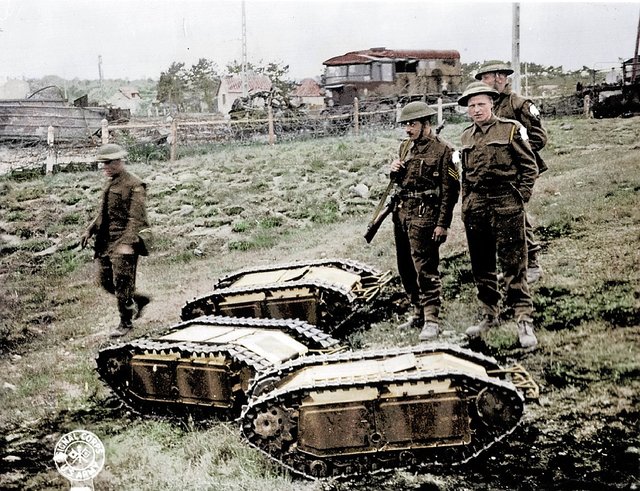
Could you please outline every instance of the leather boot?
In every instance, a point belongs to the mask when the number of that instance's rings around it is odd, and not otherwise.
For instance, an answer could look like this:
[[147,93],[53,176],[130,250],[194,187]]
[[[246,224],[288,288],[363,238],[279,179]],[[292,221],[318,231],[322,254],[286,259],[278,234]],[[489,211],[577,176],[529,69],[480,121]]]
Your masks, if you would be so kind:
[[422,330],[419,335],[419,341],[429,341],[437,338],[440,331],[438,323],[432,320],[425,320]]
[[121,321],[119,325],[115,330],[110,333],[110,337],[114,338],[119,337],[121,337],[129,333],[133,328],[133,326],[131,322],[129,322]]
[[141,294],[134,294],[133,299],[136,305],[136,311],[133,319],[137,319],[142,316],[143,310],[151,301],[151,297]]
[[475,338],[480,336],[499,324],[498,318],[489,314],[485,314],[482,320],[477,324],[469,327],[465,332],[466,335],[471,338]]
[[405,323],[399,325],[398,328],[401,329],[409,329],[421,327],[424,322],[424,314],[422,308],[414,305],[412,314]]
[[534,328],[533,324],[532,319],[526,316],[523,316],[517,319],[517,326],[518,336],[521,347],[526,348],[531,348],[535,347],[538,343],[537,339],[534,332]]

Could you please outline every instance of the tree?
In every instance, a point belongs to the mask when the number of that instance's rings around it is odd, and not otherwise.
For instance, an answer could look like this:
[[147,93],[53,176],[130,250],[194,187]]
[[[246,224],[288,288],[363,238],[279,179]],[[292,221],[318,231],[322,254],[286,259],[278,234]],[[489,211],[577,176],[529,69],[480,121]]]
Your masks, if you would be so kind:
[[215,105],[215,99],[220,82],[220,77],[217,71],[217,67],[215,63],[204,58],[200,58],[198,62],[192,66],[187,75],[189,83],[189,90],[192,102],[200,106],[200,102],[204,102],[208,110],[212,110]]
[[173,62],[167,71],[161,73],[157,88],[157,96],[159,101],[169,104],[171,106],[175,105],[179,110],[183,108],[184,98],[184,93],[188,83],[188,75],[184,68],[184,63],[179,63]]

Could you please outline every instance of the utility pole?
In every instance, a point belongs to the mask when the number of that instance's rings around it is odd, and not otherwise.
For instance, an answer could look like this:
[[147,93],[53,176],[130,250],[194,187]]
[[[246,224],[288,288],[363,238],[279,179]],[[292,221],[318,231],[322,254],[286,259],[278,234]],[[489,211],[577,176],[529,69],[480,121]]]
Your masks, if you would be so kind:
[[520,92],[520,3],[514,3],[512,12],[513,16],[512,25],[512,68],[514,71],[511,84],[514,92]]
[[104,97],[103,79],[102,60],[102,56],[100,55],[99,54],[98,59],[99,80],[100,94],[101,97],[104,101],[105,95]]
[[244,0],[242,2],[242,74],[241,72],[242,92],[244,98],[248,96],[247,66],[247,54],[246,31],[246,21],[245,4]]
[[[636,79],[636,75],[638,71],[638,55],[640,43],[640,14],[639,19],[638,26],[636,42],[634,56],[632,63],[632,69],[631,84],[635,83]],[[623,85],[624,83],[624,74],[623,72]]]

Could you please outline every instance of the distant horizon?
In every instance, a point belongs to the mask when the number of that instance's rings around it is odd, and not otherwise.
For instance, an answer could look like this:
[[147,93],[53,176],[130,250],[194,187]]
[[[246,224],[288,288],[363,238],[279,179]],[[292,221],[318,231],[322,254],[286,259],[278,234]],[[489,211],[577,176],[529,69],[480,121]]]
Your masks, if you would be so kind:
[[[11,81],[19,81],[40,80],[51,77],[56,77],[62,80],[69,81],[77,80],[91,82],[99,82],[100,78],[82,78],[78,77],[70,78],[66,78],[53,74],[49,74],[44,76],[32,77],[6,77],[0,76],[0,83]],[[151,81],[159,82],[160,73],[157,78],[149,76],[130,78],[116,77],[118,78],[103,78],[102,81],[127,81],[131,82],[152,80]],[[621,59],[619,66],[615,67],[605,68],[596,70],[597,73],[604,73],[609,72],[614,69],[618,72],[622,73],[622,62],[625,61]],[[320,78],[322,74],[314,76],[308,76],[300,78],[290,78],[287,80],[297,83],[310,78],[316,80]],[[562,74],[568,74],[571,72],[582,71],[581,68],[569,70],[562,67]],[[540,66],[553,67],[555,65],[543,65],[537,62],[521,61],[521,64],[525,64],[534,63]],[[474,61],[466,63],[462,62],[462,64],[483,63],[488,60]],[[230,74],[222,73],[220,77],[228,76]],[[191,67],[185,65],[186,70]]]
[[[191,67],[200,57],[213,61],[221,72],[229,62],[243,60],[241,1],[183,0],[113,0],[107,4],[82,0],[4,0],[0,7],[0,80],[24,80],[56,76],[66,80],[100,80],[100,69],[104,80],[156,80],[174,61]],[[412,0],[309,0],[305,2],[270,0],[246,0],[246,58],[251,63],[272,62],[289,65],[290,79],[316,78],[323,73],[323,61],[348,52],[383,46],[393,49],[456,49],[464,64],[494,59],[511,60],[513,4],[508,2]],[[640,11],[640,3],[535,2],[520,1],[520,59],[573,71],[585,66],[604,71],[619,67],[621,60],[633,57]]]

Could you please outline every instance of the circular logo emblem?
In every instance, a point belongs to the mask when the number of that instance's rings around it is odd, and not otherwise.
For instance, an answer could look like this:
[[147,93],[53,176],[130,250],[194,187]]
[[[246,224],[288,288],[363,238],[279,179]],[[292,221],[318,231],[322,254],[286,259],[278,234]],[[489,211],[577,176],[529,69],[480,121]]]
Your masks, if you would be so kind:
[[54,451],[54,461],[59,472],[70,481],[83,481],[91,479],[98,475],[103,467],[105,459],[105,452],[103,444],[95,434],[85,430],[75,430],[62,436],[56,445]]

